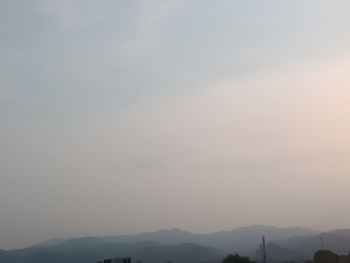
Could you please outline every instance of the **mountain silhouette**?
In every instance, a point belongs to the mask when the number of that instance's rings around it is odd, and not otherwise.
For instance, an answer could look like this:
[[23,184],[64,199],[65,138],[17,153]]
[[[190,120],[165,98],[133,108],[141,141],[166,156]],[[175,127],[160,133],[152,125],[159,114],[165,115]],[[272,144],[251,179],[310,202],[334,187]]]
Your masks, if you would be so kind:
[[23,249],[0,252],[0,262],[3,263],[89,263],[95,263],[105,258],[122,257],[131,257],[134,262],[141,261],[145,263],[162,263],[170,261],[187,263],[214,262],[219,262],[223,258],[225,254],[218,250],[211,248],[194,244],[168,245],[161,245],[154,242],[139,242],[134,244],[122,243],[106,243],[96,238],[78,238],[69,240],[57,245],[52,245],[44,247],[35,247]]
[[[233,253],[237,252],[243,255],[254,256],[263,235],[270,241],[289,238],[296,236],[318,234],[318,232],[310,229],[296,227],[290,228],[281,228],[269,226],[255,225],[251,226],[242,227],[227,231],[223,231],[205,234],[195,234],[175,228],[166,230],[161,230],[153,232],[125,235],[118,235],[102,237],[95,237],[99,240],[108,243],[114,243],[121,242],[134,243],[142,241],[150,241],[165,245],[173,245],[185,243],[192,243],[215,248],[223,251],[227,253]],[[39,244],[41,246],[51,246],[54,241],[50,240]],[[60,239],[62,240],[55,240],[54,242],[64,242],[69,240]]]
[[[319,250],[323,247],[325,249],[330,250],[338,254],[345,255],[349,254],[350,250],[350,229],[341,229],[329,232],[311,235],[298,236],[290,238],[278,240],[275,240],[274,243],[283,248],[294,252],[294,256],[300,258],[309,260],[313,258],[315,252]],[[274,257],[275,253],[272,252],[269,256]],[[321,237],[322,241],[323,244],[321,244]],[[283,259],[287,261],[287,258]]]

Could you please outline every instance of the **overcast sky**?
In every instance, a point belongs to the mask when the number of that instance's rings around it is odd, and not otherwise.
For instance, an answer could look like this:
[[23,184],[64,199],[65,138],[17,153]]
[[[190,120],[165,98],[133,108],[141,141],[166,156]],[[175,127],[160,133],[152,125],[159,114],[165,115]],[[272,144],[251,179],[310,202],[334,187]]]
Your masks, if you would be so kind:
[[194,0],[145,1],[39,0],[0,0],[0,248],[6,249],[26,246],[49,238],[130,233],[176,227],[200,233],[233,228],[253,223],[279,226],[301,226],[324,230],[350,226],[350,120],[350,2],[346,0],[285,0],[216,1]]

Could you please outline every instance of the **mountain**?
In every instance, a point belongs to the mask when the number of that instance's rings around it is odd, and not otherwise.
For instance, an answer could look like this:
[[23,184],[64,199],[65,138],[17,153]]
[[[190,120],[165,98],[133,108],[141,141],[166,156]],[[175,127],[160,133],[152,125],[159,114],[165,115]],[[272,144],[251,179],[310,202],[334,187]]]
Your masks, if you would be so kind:
[[232,253],[236,252],[243,255],[250,256],[254,256],[255,252],[257,248],[261,242],[261,237],[264,236],[267,240],[272,241],[278,239],[284,239],[293,237],[299,235],[305,235],[316,234],[316,231],[303,228],[294,227],[292,228],[281,228],[268,226],[257,225],[253,226],[250,226],[238,228],[231,231],[225,231],[209,234],[199,236],[197,239],[190,242],[209,246],[217,248],[227,252]]
[[133,256],[137,261],[141,261],[147,263],[156,262],[162,263],[170,261],[175,262],[186,262],[190,263],[197,262],[221,262],[221,260],[225,254],[215,249],[188,243],[180,245],[173,245],[163,246],[163,249],[159,249],[158,247],[147,248],[142,250],[140,250],[133,254]]
[[261,237],[264,236],[269,240],[283,239],[301,235],[309,235],[319,233],[315,231],[303,228],[285,228],[271,227],[259,225],[255,225],[253,226],[242,227],[229,231],[223,231],[206,234],[195,234],[177,229],[165,230],[161,230],[156,232],[119,236],[111,236],[102,238],[103,241],[108,242],[127,242],[148,241],[152,241],[164,244],[179,244],[187,242],[216,248],[229,253],[237,252],[243,255],[251,256],[254,255],[256,249],[261,241]]
[[65,239],[59,238],[53,238],[48,240],[47,240],[43,242],[36,244],[33,246],[31,247],[44,247],[48,246],[57,245],[62,243],[66,240]]
[[144,262],[166,262],[170,260],[174,262],[218,262],[226,254],[235,252],[258,259],[260,254],[258,248],[263,235],[268,242],[266,247],[268,261],[273,262],[312,259],[315,252],[321,249],[321,235],[323,242],[324,248],[339,254],[348,254],[350,250],[350,229],[341,229],[324,233],[302,228],[282,228],[262,226],[249,226],[228,231],[224,231],[207,234],[195,234],[178,229],[162,230],[154,232],[136,234],[101,237],[89,237],[66,239],[54,239],[46,241],[29,248],[14,250],[0,250],[0,263],[30,263],[59,262],[92,263],[107,257],[129,256],[136,260]]
[[100,238],[105,242],[109,242],[113,243],[118,242],[124,242],[133,243],[141,241],[151,241],[159,243],[168,245],[175,244],[179,244],[193,241],[193,240],[196,235],[189,232],[174,228],[174,229],[165,230],[161,230],[153,232],[135,234],[127,235],[117,235],[104,237]]
[[94,263],[105,258],[118,257],[131,257],[134,262],[139,261],[146,263],[163,263],[169,261],[187,263],[198,263],[207,261],[214,262],[219,262],[224,257],[224,253],[212,248],[192,244],[170,245],[162,245],[152,242],[141,242],[133,244],[123,243],[106,243],[97,238],[76,238],[76,239],[65,241],[57,245],[52,245],[45,247],[33,247],[25,249],[6,251],[0,254],[0,263],[65,263]]
[[[299,253],[295,251],[290,250],[280,246],[275,243],[272,242],[266,245],[266,249],[267,261],[271,263],[280,262],[299,262],[303,260],[303,256]],[[255,259],[257,261],[259,261],[261,256],[261,252],[259,248],[256,252]]]
[[[161,230],[154,232],[126,235],[120,235],[101,237],[97,239],[106,243],[116,243],[120,242],[133,243],[144,241],[150,241],[165,245],[176,245],[184,243],[191,243],[211,247],[230,253],[238,252],[240,254],[248,256],[254,256],[257,248],[261,241],[261,237],[265,236],[267,240],[272,241],[278,239],[284,239],[296,236],[317,234],[319,232],[308,229],[295,227],[293,228],[282,228],[258,225],[237,228],[229,231],[223,231],[206,234],[195,234],[177,229]],[[44,244],[51,244],[52,240],[41,243],[41,247]],[[57,240],[60,242],[65,242],[68,240]]]
[[[300,255],[304,259],[312,259],[315,252],[321,249],[321,236],[324,248],[325,249],[330,250],[338,254],[349,254],[350,250],[350,229],[344,229],[342,230],[337,230],[325,233],[310,235],[298,236],[290,238],[278,240],[274,241],[277,245],[291,251],[294,251],[295,255]],[[273,257],[274,257],[274,254],[269,254]]]

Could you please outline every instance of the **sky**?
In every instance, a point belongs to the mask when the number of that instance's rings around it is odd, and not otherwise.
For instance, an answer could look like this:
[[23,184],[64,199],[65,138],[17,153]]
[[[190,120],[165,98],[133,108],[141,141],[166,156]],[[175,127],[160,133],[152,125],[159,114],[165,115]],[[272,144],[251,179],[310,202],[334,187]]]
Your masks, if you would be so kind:
[[134,233],[174,227],[198,233],[212,232],[253,224],[263,224],[283,227],[300,226],[323,230],[350,228],[349,192],[350,178],[350,66],[349,1],[301,0],[234,1],[228,0],[109,1],[85,0],[0,0],[0,248],[9,249],[23,247],[54,237],[59,238]]

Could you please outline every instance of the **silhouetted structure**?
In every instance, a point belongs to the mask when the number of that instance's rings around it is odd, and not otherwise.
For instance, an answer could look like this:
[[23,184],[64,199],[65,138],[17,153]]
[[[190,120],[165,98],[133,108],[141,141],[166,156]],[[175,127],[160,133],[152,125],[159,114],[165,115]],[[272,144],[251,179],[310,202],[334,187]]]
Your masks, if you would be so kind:
[[251,261],[249,257],[243,257],[239,256],[237,253],[233,255],[228,255],[227,257],[223,259],[222,263],[253,263],[255,262]]
[[131,263],[131,258],[112,258],[110,259],[105,259],[102,261],[97,262],[99,263]]
[[340,256],[333,252],[329,250],[320,250],[315,253],[313,263],[350,263],[350,257],[346,255],[344,255]]
[[262,244],[260,245],[261,259],[261,263],[266,263],[266,245],[265,238],[263,235],[262,240]]

